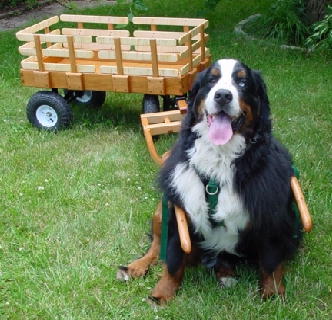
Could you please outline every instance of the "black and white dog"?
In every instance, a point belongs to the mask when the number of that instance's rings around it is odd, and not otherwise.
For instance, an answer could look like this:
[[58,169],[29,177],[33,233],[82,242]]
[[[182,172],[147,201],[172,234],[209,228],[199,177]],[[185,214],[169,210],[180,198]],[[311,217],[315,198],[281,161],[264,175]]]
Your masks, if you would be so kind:
[[[265,85],[259,73],[248,68],[245,64],[233,59],[221,59],[199,74],[190,92],[188,113],[184,119],[178,140],[161,170],[159,179],[161,188],[170,203],[184,209],[187,215],[193,249],[190,255],[185,254],[181,249],[174,208],[169,210],[167,258],[163,275],[152,293],[152,300],[162,303],[173,297],[180,285],[186,265],[199,262],[214,268],[217,279],[224,288],[236,282],[234,270],[235,262],[244,258],[257,262],[261,275],[261,294],[265,298],[275,294],[284,295],[283,274],[283,263],[295,253],[298,247],[300,238],[300,228],[295,215],[291,208],[292,199],[290,180],[292,174],[291,159],[288,153],[272,136],[269,104]],[[160,247],[161,207],[160,203],[153,218],[153,237],[152,246],[144,257],[135,261],[126,267],[119,267],[118,279],[127,279],[144,275],[150,265],[157,261]],[[210,211],[207,199],[206,186],[211,179],[217,182],[218,202],[213,216]]]

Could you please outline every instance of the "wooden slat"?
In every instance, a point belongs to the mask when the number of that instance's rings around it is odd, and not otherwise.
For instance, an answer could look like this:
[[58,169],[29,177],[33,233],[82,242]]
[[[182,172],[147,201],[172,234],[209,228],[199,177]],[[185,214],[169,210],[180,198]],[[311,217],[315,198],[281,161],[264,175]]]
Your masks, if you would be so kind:
[[[187,64],[180,69],[179,73],[180,75],[184,75],[191,71],[190,68],[189,62],[188,64]],[[196,57],[192,59],[192,66],[193,68],[197,66],[201,61],[201,59],[200,55],[197,55]]]
[[118,92],[129,92],[129,79],[128,75],[113,75],[112,78],[113,91]]
[[[44,32],[45,34],[49,34],[50,32],[50,28],[49,27],[45,27]],[[52,44],[48,42],[46,45],[48,47],[50,47]]]
[[[150,44],[150,40],[152,39],[146,38],[125,37],[121,37],[121,44],[124,45],[132,45],[145,46],[149,46]],[[157,45],[162,46],[176,46],[176,40],[174,39],[156,39]],[[106,43],[112,44],[114,43],[114,39],[113,37],[105,36],[99,36],[96,38],[96,42],[102,44],[108,44]]]
[[84,90],[84,86],[83,77],[82,73],[78,73],[76,72],[74,73],[70,72],[66,72],[66,80],[67,84],[66,88],[70,90],[78,90],[82,91]]
[[80,29],[84,29],[84,24],[82,22],[78,22],[77,24],[77,28]]
[[179,132],[181,125],[181,121],[175,121],[167,123],[162,123],[152,124],[147,126],[147,129],[149,129],[152,136],[157,135],[169,133],[175,133]]
[[59,22],[59,18],[58,16],[54,16],[42,21],[39,23],[35,24],[20,31],[17,33],[35,33],[53,25]]
[[[40,38],[41,42],[62,43],[67,43],[67,35],[53,34],[49,33],[51,34],[40,34]],[[22,33],[18,34],[17,32],[16,36],[18,40],[25,41],[33,41],[34,37],[35,36],[31,33]],[[83,43],[87,43],[92,42],[92,36],[74,36],[74,42]]]
[[[185,33],[184,32],[180,32],[160,31],[151,31],[141,30],[137,30],[133,32],[134,37],[148,38],[159,39],[178,39],[185,35]],[[196,35],[192,37],[192,40],[200,40],[200,35]]]
[[164,77],[154,77],[156,76],[150,77],[148,75],[147,80],[148,80],[147,93],[149,94],[153,94],[164,95],[165,93],[165,81]]
[[123,75],[124,71],[123,69],[122,54],[121,47],[121,43],[119,38],[115,38],[114,40],[115,48],[115,56],[117,67],[117,74],[119,75]]
[[182,18],[157,17],[133,17],[132,23],[136,24],[140,24],[159,25],[163,25],[182,26],[196,26],[206,22],[208,20],[202,19]]
[[45,71],[43,60],[42,51],[41,43],[39,35],[34,35],[34,41],[36,53],[36,57],[37,57],[39,71]]
[[35,45],[34,42],[28,42],[20,46],[19,47],[19,54],[27,56],[36,55],[35,49]]
[[169,111],[155,113],[143,114],[142,113],[141,118],[146,118],[147,120],[147,124],[149,125],[154,124],[161,123],[165,121],[165,118],[168,118],[171,122],[176,121],[182,121],[180,120],[184,117],[183,116],[178,110],[173,110]]
[[[44,65],[45,71],[69,72],[71,72],[71,66],[70,64],[62,63],[52,63],[44,62]],[[39,70],[38,63],[35,57],[29,57],[29,58],[22,60],[21,65],[23,69],[32,70]],[[77,65],[77,70],[78,72],[87,73],[94,73],[96,68],[95,69],[95,65]]]
[[186,33],[180,32],[160,31],[151,31],[141,30],[137,30],[133,32],[134,37],[148,38],[159,39],[177,39],[184,35]]
[[[33,38],[33,33],[25,33],[20,32],[16,33],[16,38],[21,41],[34,41]],[[47,35],[60,35],[61,33],[59,29],[55,29],[55,30],[49,32]],[[46,41],[42,41],[40,42],[44,42]]]
[[35,87],[42,88],[50,88],[51,86],[50,77],[49,72],[45,71],[44,72],[38,71],[33,71],[34,81],[34,83]]
[[[188,47],[184,46],[159,46],[157,45],[158,54],[159,53],[181,53],[186,51]],[[150,52],[150,46],[135,46],[135,50],[137,51]]]
[[[150,52],[125,51],[122,50],[122,56],[123,60],[144,61],[150,61],[152,60],[152,56]],[[179,55],[175,53],[158,53],[158,61],[163,62],[177,62],[178,60]],[[100,50],[98,53],[98,58],[101,59],[115,59],[115,51],[111,50]]]
[[128,18],[126,17],[106,16],[102,16],[82,15],[76,15],[64,14],[60,15],[60,21],[73,22],[91,23],[110,24],[128,24]]
[[73,36],[69,36],[71,35],[67,36],[67,41],[69,49],[69,58],[71,67],[71,71],[72,73],[76,73],[77,71],[76,61],[75,52],[74,41]]
[[[201,41],[196,41],[198,42],[193,43],[191,47],[191,49],[192,53],[198,55],[196,54],[201,54]],[[188,49],[188,47],[185,48],[187,49],[183,52],[179,54],[179,59],[183,59],[188,58],[189,54]],[[209,54],[209,50],[205,47],[205,51],[204,49],[205,55],[208,54]]]
[[204,31],[207,26],[208,25],[202,24],[201,24],[191,30],[186,34],[181,37],[178,41],[178,44],[183,44],[187,43],[189,39],[189,34],[191,37],[192,38],[199,34],[203,25]]
[[191,35],[189,32],[188,37],[188,45],[187,43],[188,49],[188,57],[189,71],[192,71],[193,67],[193,63],[192,50]]
[[[62,57],[67,58],[65,57],[70,57],[70,54],[69,49],[63,49],[65,48],[59,49],[53,49],[47,48],[49,49],[43,49],[42,51],[44,56],[57,57]],[[75,56],[76,58],[87,59],[92,59],[94,56],[94,52],[89,50],[81,50],[75,49]]]
[[[46,57],[65,57],[63,58],[69,57],[69,50],[61,47],[61,43],[57,43],[57,44],[52,45],[46,49],[42,49],[42,55]],[[36,51],[33,43],[30,42],[26,44],[19,47],[19,51],[22,55],[29,56],[34,56],[36,55]],[[94,52],[90,50],[85,50],[75,49],[75,55],[77,58],[88,59],[92,59],[94,56]]]
[[150,40],[151,55],[152,57],[151,61],[152,67],[152,73],[153,77],[159,77],[158,63],[158,59],[157,50],[156,40]]
[[200,27],[200,34],[201,50],[201,54],[200,52],[201,57],[201,61],[204,61],[205,59],[205,36],[204,27],[202,24]]
[[59,22],[59,18],[58,16],[54,16],[49,18],[45,20],[44,20],[37,24],[42,28],[37,31],[39,31],[45,28],[46,27],[50,27],[50,26],[55,24]]
[[[128,75],[139,76],[152,76],[152,68],[146,67],[129,67],[123,66],[124,74]],[[176,77],[180,74],[179,73],[177,69],[159,68],[159,75],[165,77]],[[117,67],[115,66],[102,65],[101,67],[100,65],[100,72],[103,74],[117,74]]]
[[155,24],[151,24],[151,28],[150,26],[151,31],[157,31],[157,26]]
[[[75,42],[75,48],[77,49],[81,49],[96,50],[114,50],[115,46],[110,44],[106,44],[90,43],[81,43]],[[121,45],[121,49],[124,50],[130,50],[130,46],[126,45]],[[63,43],[63,47],[68,48],[68,45],[65,43]]]
[[85,29],[67,28],[63,28],[62,30],[62,34],[65,35],[71,35],[90,36],[106,36],[129,37],[130,35],[129,31],[125,30],[107,30],[89,29]]

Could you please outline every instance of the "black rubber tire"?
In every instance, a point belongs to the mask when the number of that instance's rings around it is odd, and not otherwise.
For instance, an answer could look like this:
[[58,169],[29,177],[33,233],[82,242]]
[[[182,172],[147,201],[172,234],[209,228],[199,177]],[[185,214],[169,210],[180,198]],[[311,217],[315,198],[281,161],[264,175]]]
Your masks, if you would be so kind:
[[177,109],[176,108],[176,104],[175,97],[172,97],[168,95],[161,96],[163,97],[163,111],[168,111]]
[[[30,123],[34,126],[40,129],[50,131],[56,131],[67,128],[71,125],[73,117],[71,107],[67,102],[62,96],[55,92],[49,91],[39,91],[32,96],[29,101],[26,109],[27,117]],[[43,113],[41,108],[45,108],[49,110],[53,116],[49,115],[44,117],[44,121],[40,115]],[[55,115],[56,113],[56,117],[52,117]]]
[[158,97],[158,95],[155,95],[145,94],[143,98],[142,107],[142,113],[153,113],[160,112],[160,105]]
[[[104,91],[74,91],[72,92],[73,98],[73,102],[78,105],[81,106],[85,106],[89,108],[99,109],[104,103],[106,98],[106,92]],[[85,100],[81,100],[81,98],[86,94],[90,95]]]

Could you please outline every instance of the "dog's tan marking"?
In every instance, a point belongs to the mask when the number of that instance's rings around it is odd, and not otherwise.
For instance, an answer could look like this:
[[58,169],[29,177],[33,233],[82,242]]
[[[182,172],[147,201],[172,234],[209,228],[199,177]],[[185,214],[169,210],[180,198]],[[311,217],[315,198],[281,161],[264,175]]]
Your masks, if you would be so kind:
[[202,99],[200,103],[197,107],[198,122],[202,120],[204,115],[205,109],[205,99]]
[[175,296],[177,290],[180,286],[183,278],[185,266],[185,260],[184,258],[182,264],[177,272],[173,275],[169,273],[166,264],[164,267],[164,271],[160,279],[155,287],[152,292],[152,300],[156,302],[161,305],[167,302]]
[[167,266],[165,263],[163,273],[159,281],[153,290],[151,295],[152,301],[162,305],[164,304],[174,297],[177,291],[181,285],[184,274],[185,268],[188,266],[197,266],[200,262],[200,256],[201,252],[197,246],[193,245],[191,252],[192,253],[184,255],[183,259],[178,271],[173,275],[168,272]]
[[213,67],[210,72],[212,75],[220,77],[221,75],[221,70],[218,68]]
[[245,113],[246,117],[246,119],[245,124],[248,125],[253,121],[253,115],[251,106],[246,103],[246,102],[241,99],[239,99],[239,102],[241,110]]
[[277,295],[284,296],[285,292],[285,288],[283,282],[283,278],[284,272],[282,264],[281,264],[279,265],[278,265],[274,272],[271,274],[266,273],[264,270],[261,270],[261,295],[263,299],[266,299],[272,296]]
[[235,277],[235,273],[234,266],[228,263],[224,263],[218,267],[215,267],[215,274],[217,279],[219,283],[222,288],[229,287],[230,287],[236,284],[237,282],[236,278]]
[[237,77],[240,78],[246,78],[246,71],[245,70],[241,70],[237,73]]
[[135,278],[140,277],[145,275],[148,270],[149,266],[154,264],[158,261],[160,249],[161,224],[161,210],[162,212],[161,202],[159,202],[156,210],[154,215],[152,219],[152,226],[153,238],[151,246],[146,254],[141,258],[136,260],[131,263],[126,267],[120,267],[117,275],[117,279],[122,280],[128,280],[131,278]]

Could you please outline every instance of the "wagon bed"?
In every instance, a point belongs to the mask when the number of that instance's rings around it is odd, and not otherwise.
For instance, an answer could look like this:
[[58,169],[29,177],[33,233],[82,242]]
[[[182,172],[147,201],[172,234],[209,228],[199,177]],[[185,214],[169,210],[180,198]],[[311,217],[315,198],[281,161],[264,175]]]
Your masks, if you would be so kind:
[[[21,61],[21,78],[24,85],[42,88],[65,88],[69,90],[85,90],[127,92],[166,95],[184,95],[189,89],[195,74],[205,68],[210,62],[209,51],[206,47],[207,35],[205,31],[208,25],[208,21],[204,19],[170,18],[162,17],[135,17],[131,20],[135,28],[142,28],[131,33],[127,30],[116,28],[128,24],[128,17],[72,15],[64,14],[50,18],[16,33],[17,39],[27,42],[19,47],[20,54],[28,57]],[[170,32],[170,28],[177,29]]]

